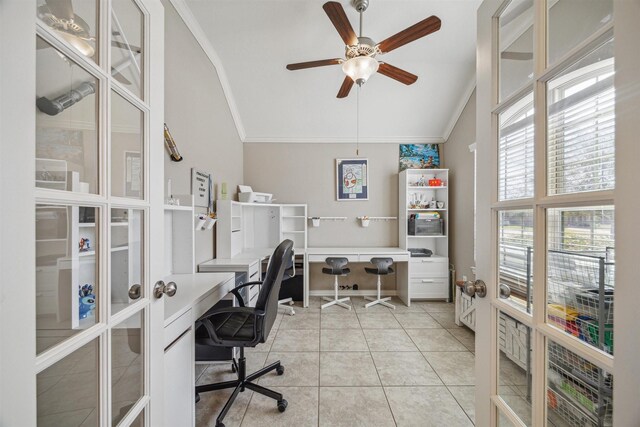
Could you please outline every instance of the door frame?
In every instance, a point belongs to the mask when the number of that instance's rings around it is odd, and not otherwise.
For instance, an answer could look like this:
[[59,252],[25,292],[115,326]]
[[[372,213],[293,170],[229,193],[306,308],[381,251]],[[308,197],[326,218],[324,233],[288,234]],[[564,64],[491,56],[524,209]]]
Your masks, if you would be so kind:
[[[36,200],[56,203],[58,199],[36,190],[34,183],[36,116],[33,101],[36,97],[36,57],[35,40],[37,24],[35,0],[6,0],[0,2],[0,52],[4,63],[0,70],[0,138],[2,153],[0,158],[0,269],[2,276],[0,291],[0,425],[33,426],[37,425],[37,408],[36,365],[43,369],[56,361],[58,356],[74,350],[55,348],[36,357],[35,208]],[[145,12],[145,33],[146,51],[145,102],[133,102],[138,107],[145,104],[148,111],[144,127],[144,147],[148,166],[145,171],[145,200],[138,201],[108,196],[107,181],[100,179],[100,195],[65,194],[60,203],[86,203],[91,206],[102,206],[101,233],[108,229],[109,208],[125,206],[145,211],[145,291],[149,303],[143,303],[146,322],[144,331],[147,350],[145,357],[145,395],[136,407],[148,405],[145,414],[146,425],[162,426],[164,413],[163,372],[164,347],[163,343],[164,301],[153,298],[153,284],[163,276],[164,194],[163,188],[164,174],[164,8],[160,0],[134,0]],[[96,338],[101,344],[101,360],[108,360],[108,324],[115,325],[136,310],[126,309],[109,319],[107,273],[99,275],[102,285],[101,322],[90,328],[93,334],[100,331]],[[99,365],[99,391],[107,394],[99,398],[100,425],[109,425],[111,377],[108,361]],[[102,98],[100,102],[100,123],[104,126],[100,132],[100,170],[111,167],[107,153],[109,127],[106,97],[110,96],[102,79]],[[110,1],[101,1],[96,3],[102,12],[101,29],[108,25]],[[87,333],[68,339],[74,349],[89,339]],[[109,55],[109,40],[101,40],[101,64]],[[135,416],[131,413],[122,420],[122,424],[130,423]],[[108,238],[101,242],[103,249],[108,247]],[[69,51],[69,57],[74,58],[75,52]],[[94,72],[102,67],[89,67]],[[141,301],[133,305],[141,308]]]
[[[476,425],[496,425],[498,410],[516,425],[520,425],[517,416],[498,395],[499,356],[497,330],[499,311],[505,312],[531,328],[533,353],[532,410],[532,425],[544,425],[546,421],[546,339],[550,338],[605,370],[614,373],[614,419],[616,425],[635,425],[640,419],[640,409],[634,399],[640,379],[640,373],[633,370],[640,348],[640,335],[634,327],[637,293],[633,294],[637,272],[634,266],[640,232],[637,222],[637,213],[640,207],[636,182],[640,182],[640,172],[637,166],[640,154],[636,140],[640,130],[637,112],[640,108],[640,80],[638,76],[640,61],[637,45],[640,34],[637,23],[640,18],[640,0],[614,0],[614,21],[594,34],[559,60],[559,64],[568,64],[579,58],[584,48],[615,35],[616,133],[616,189],[585,195],[546,196],[545,172],[546,136],[544,132],[535,132],[535,198],[498,203],[496,179],[498,127],[497,113],[500,109],[497,102],[498,82],[497,15],[509,3],[502,0],[485,0],[478,10],[477,69],[477,97],[476,136],[478,166],[477,181],[488,185],[477,185],[477,241],[484,243],[477,252],[477,277],[487,282],[487,297],[476,299]],[[542,279],[534,288],[534,311],[532,315],[520,312],[499,299],[496,286],[497,280],[497,211],[527,205],[534,211],[534,252],[543,255],[546,247],[546,209],[560,202],[563,207],[585,203],[615,204],[616,246],[615,365],[614,358],[596,350],[586,349],[562,332],[546,324],[545,311],[535,307],[545,307],[546,290]],[[508,98],[513,99],[533,89],[536,130],[543,129],[546,123],[546,81],[558,68],[547,70],[544,61],[535,61],[534,80]],[[546,32],[546,1],[535,1],[533,18],[540,24],[534,27],[534,57],[546,57]],[[546,278],[546,264],[537,259],[534,265],[534,277]]]

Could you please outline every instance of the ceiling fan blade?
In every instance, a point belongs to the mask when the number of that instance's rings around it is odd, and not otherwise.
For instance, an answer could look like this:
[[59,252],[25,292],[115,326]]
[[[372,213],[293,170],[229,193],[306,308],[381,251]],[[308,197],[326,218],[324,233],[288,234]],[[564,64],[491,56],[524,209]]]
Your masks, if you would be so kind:
[[419,77],[415,75],[386,63],[379,63],[378,73],[379,73],[398,81],[406,85],[410,85],[416,82]]
[[323,5],[323,8],[335,27],[342,39],[346,45],[352,45],[357,44],[358,40],[356,35],[347,17],[342,5],[340,3],[333,1],[329,1]]
[[396,34],[380,42],[378,46],[381,52],[386,53],[398,48],[402,46],[439,30],[441,26],[441,20],[435,16],[431,16]]
[[531,52],[521,52],[503,51],[505,52],[501,52],[501,59],[512,60],[532,60],[533,58],[533,53]]
[[125,85],[131,85],[131,81],[130,81],[114,68],[112,67],[111,69],[112,77],[119,82]]
[[354,83],[354,82],[349,76],[345,76],[345,78],[343,82],[337,95],[337,98],[344,98],[348,96],[351,89]]
[[75,16],[71,0],[46,0],[45,2],[50,11],[56,18],[61,19],[72,20]]
[[130,45],[116,41],[111,40],[111,44],[112,46],[127,50],[129,50],[134,53],[141,53],[142,51],[141,47]]
[[328,59],[324,60],[311,61],[300,63],[289,64],[285,67],[289,70],[295,70],[318,67],[339,64],[343,61],[340,59]]

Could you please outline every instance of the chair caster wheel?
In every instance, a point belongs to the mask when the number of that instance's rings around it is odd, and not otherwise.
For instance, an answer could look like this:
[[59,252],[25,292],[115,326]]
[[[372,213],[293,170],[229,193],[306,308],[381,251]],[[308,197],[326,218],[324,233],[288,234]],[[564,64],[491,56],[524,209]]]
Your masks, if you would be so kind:
[[284,399],[277,402],[277,406],[280,413],[285,412],[286,408],[287,408],[288,404],[287,400]]
[[285,368],[284,366],[279,366],[276,370],[277,375],[279,375],[280,376],[284,374]]

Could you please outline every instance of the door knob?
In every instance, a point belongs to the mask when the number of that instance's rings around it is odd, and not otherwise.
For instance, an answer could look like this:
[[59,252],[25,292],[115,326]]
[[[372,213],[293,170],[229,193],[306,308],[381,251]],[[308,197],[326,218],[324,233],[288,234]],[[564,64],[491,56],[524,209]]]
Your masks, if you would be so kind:
[[500,298],[505,299],[509,298],[511,293],[510,287],[508,285],[504,284],[500,284],[499,287],[499,294]]
[[175,282],[170,282],[166,284],[162,280],[155,283],[153,293],[156,298],[161,298],[165,293],[169,298],[175,295],[177,291],[177,286]]
[[130,287],[130,288],[128,292],[128,295],[130,299],[135,300],[141,297],[141,285],[139,284],[135,284]]
[[466,294],[471,297],[475,295],[482,298],[486,296],[487,292],[486,284],[481,280],[476,280],[475,282],[469,281],[465,283],[463,288],[465,293]]

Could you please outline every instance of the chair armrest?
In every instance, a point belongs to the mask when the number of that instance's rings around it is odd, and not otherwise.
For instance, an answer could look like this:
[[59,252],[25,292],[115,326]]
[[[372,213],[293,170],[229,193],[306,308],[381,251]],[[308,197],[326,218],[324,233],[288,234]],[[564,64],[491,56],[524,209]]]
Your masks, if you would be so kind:
[[235,296],[239,303],[240,307],[245,307],[245,302],[239,292],[239,289],[241,289],[247,286],[260,285],[262,285],[263,281],[254,281],[252,282],[248,282],[241,285],[237,286],[232,290],[229,292],[231,293]]

